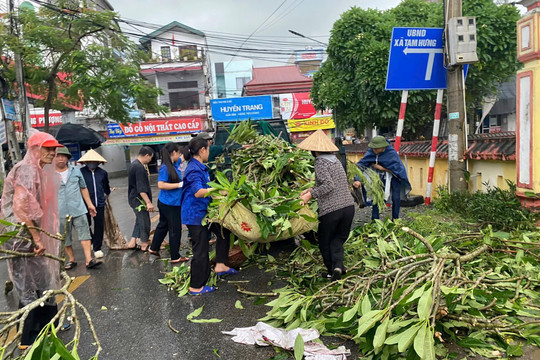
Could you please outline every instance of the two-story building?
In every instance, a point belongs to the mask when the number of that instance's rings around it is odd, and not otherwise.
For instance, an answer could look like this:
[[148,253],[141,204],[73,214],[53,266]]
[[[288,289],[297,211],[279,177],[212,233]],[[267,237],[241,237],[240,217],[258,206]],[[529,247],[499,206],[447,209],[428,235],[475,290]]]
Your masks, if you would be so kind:
[[209,73],[206,36],[203,32],[175,21],[160,28],[140,39],[142,47],[150,56],[151,61],[141,65],[141,73],[146,79],[157,87],[162,89],[163,93],[158,100],[159,104],[167,106],[171,111],[165,118],[156,114],[146,114],[147,120],[166,119],[197,118],[201,119],[204,128],[208,127],[207,120],[211,79]]

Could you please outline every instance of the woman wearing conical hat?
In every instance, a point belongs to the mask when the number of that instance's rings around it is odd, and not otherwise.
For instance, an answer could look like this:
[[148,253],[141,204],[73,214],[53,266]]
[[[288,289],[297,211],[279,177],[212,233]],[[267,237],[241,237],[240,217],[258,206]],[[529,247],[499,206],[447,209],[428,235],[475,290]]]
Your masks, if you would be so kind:
[[305,204],[312,198],[317,199],[319,222],[318,234],[319,246],[327,271],[326,277],[331,277],[333,281],[340,279],[345,270],[343,262],[343,245],[348,237],[354,215],[354,201],[348,186],[347,176],[341,163],[333,153],[339,150],[322,130],[318,130],[300,143],[298,147],[305,150],[311,151],[315,159],[314,165],[316,186],[301,193],[301,199]]
[[[87,166],[82,167],[81,171],[87,185],[91,200],[97,211],[97,215],[93,218],[94,224],[94,229],[92,233],[92,247],[96,258],[102,258],[104,254],[101,249],[103,244],[105,214],[106,198],[111,192],[107,171],[98,166],[107,162],[107,160],[94,150],[91,149],[77,161],[83,163]],[[92,219],[88,218],[90,224]]]

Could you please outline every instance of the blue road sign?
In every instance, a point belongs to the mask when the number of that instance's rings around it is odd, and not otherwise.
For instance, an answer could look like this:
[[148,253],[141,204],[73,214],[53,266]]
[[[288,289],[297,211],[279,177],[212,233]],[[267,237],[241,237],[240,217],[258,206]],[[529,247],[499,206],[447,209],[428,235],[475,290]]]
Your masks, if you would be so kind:
[[216,121],[234,121],[251,119],[252,120],[256,120],[273,119],[272,95],[263,95],[261,96],[252,96],[236,98],[224,98],[211,100],[211,107],[213,119]]
[[388,66],[386,86],[386,90],[415,90],[446,89],[446,70],[443,64],[443,41],[442,43],[443,32],[443,28],[393,28]]

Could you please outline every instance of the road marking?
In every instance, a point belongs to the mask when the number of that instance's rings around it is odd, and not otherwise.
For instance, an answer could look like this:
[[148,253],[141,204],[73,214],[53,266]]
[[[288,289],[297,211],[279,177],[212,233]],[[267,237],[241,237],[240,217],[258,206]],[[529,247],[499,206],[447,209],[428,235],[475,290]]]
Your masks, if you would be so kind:
[[152,216],[151,222],[153,223],[157,221],[158,221],[159,217],[159,213],[157,216],[156,214],[153,218]]
[[[72,293],[79,287],[87,280],[90,278],[90,275],[86,275],[82,276],[78,276],[74,278],[68,289],[69,292]],[[64,296],[62,295],[58,295],[56,299],[58,304],[62,302],[64,298]]]

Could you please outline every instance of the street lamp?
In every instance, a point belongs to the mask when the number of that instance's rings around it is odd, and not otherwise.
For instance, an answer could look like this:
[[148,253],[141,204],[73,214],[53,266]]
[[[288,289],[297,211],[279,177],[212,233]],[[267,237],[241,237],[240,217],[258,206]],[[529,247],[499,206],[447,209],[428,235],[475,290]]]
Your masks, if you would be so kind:
[[328,44],[325,43],[309,37],[299,33],[292,30],[288,30],[291,34],[304,38],[311,40],[320,44],[326,47],[328,47]]

